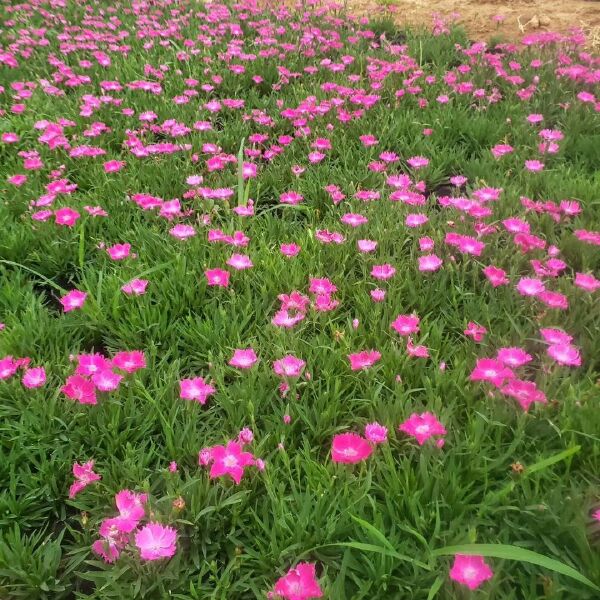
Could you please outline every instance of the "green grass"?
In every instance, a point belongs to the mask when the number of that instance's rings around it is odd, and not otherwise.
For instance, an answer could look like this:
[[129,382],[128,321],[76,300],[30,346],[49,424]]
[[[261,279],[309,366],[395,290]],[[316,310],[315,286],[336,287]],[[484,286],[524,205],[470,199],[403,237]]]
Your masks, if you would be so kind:
[[[1,133],[17,132],[20,142],[0,145],[0,356],[30,357],[32,366],[44,366],[49,379],[41,389],[26,389],[18,375],[0,382],[0,597],[10,599],[263,599],[277,580],[300,561],[315,562],[324,597],[332,600],[597,599],[600,582],[599,524],[590,517],[600,502],[599,327],[598,295],[572,285],[575,272],[600,273],[599,247],[577,240],[574,230],[600,231],[600,122],[592,104],[576,99],[594,86],[555,75],[561,54],[582,65],[587,60],[566,44],[493,55],[508,72],[508,61],[519,61],[524,84],[512,85],[479,59],[460,80],[503,95],[496,104],[453,92],[443,76],[470,61],[456,45],[468,43],[460,28],[440,36],[396,29],[390,21],[358,26],[341,14],[257,11],[235,9],[218,20],[241,25],[245,51],[257,59],[231,58],[247,70],[236,76],[222,56],[235,35],[208,31],[214,45],[195,44],[199,53],[182,62],[176,57],[207,23],[200,2],[152,3],[165,12],[149,27],[166,26],[169,10],[178,7],[185,16],[178,33],[164,34],[170,45],[145,48],[134,32],[144,24],[122,3],[114,14],[129,54],[110,52],[111,67],[99,67],[89,49],[60,54],[59,23],[46,22],[41,10],[13,10],[7,1],[0,9],[0,38],[5,48],[21,38],[23,27],[47,27],[48,46],[38,46],[14,68],[0,64]],[[144,563],[134,549],[125,550],[115,564],[106,564],[90,550],[102,521],[115,515],[114,495],[124,488],[149,494],[147,517],[177,528],[177,551],[173,559]],[[345,111],[358,110],[344,92],[351,87],[381,96],[360,118],[340,123],[334,105],[326,114],[306,116],[310,135],[298,137],[273,161],[258,160],[259,177],[241,182],[235,163],[209,174],[201,145],[214,142],[231,156],[252,148],[251,134],[267,133],[267,147],[299,127],[280,114],[313,96],[320,102],[341,97]],[[126,377],[117,392],[101,393],[96,406],[76,404],[59,391],[76,364],[69,357],[95,351],[109,357],[122,350],[144,350],[148,367]],[[435,190],[460,173],[469,179],[464,195],[486,186],[504,189],[486,222],[497,226],[480,257],[462,255],[443,243],[448,230],[473,235],[472,219],[438,205]],[[519,277],[534,275],[529,260],[548,258],[544,250],[521,254],[500,222],[509,217],[526,218],[534,234],[557,246],[568,266],[559,278],[547,280],[547,287],[569,296],[569,310],[551,310],[514,290]],[[476,361],[506,346],[523,346],[535,359],[522,373],[544,390],[549,402],[524,413],[516,402],[468,379]],[[198,462],[198,450],[234,439],[244,426],[254,431],[253,453],[266,461],[263,473],[249,467],[239,487],[227,478],[211,479]],[[198,120],[211,121],[214,129],[173,139],[148,132],[143,142],[191,143],[193,150],[136,159],[123,145],[128,130],[141,128],[137,116],[145,111],[192,126]],[[312,310],[291,330],[271,326],[282,293],[308,292],[309,277],[328,277],[337,287],[338,309],[323,314]],[[373,420],[388,426],[390,438],[365,462],[351,467],[332,463],[329,452],[334,434],[362,431]],[[385,175],[367,169],[383,150],[396,152],[401,160],[387,170],[424,180],[431,195],[422,208],[389,202]],[[82,214],[73,228],[31,220],[31,202],[44,194],[50,171],[61,166],[76,192],[58,196],[50,210],[69,205]],[[74,120],[65,132],[71,143],[103,147],[107,156],[77,159],[39,143],[36,121]],[[448,579],[454,552],[484,554],[495,576],[474,593]],[[397,429],[413,412],[433,411],[448,431],[443,450],[428,442],[421,447]],[[581,350],[582,367],[561,367],[546,357],[539,327],[563,327]],[[415,312],[422,320],[416,341],[429,347],[430,360],[411,358],[389,324],[399,315]],[[194,215],[167,222],[129,200],[136,192],[181,201]],[[556,223],[546,214],[524,213],[519,197],[541,201],[578,199],[584,212]],[[310,378],[302,377],[282,399],[271,362],[289,353],[304,359]],[[43,94],[39,81],[52,79],[51,53],[92,83],[73,87],[57,82],[64,96]],[[207,286],[204,270],[224,266],[232,252],[248,253],[255,268],[232,272],[228,289]],[[539,128],[560,129],[564,134],[558,154],[539,157],[546,165],[540,174],[524,170],[524,161],[536,158]],[[203,174],[205,187],[234,189],[231,201],[183,200],[188,175]],[[179,399],[179,380],[201,375],[218,389],[205,406]],[[101,95],[99,81],[120,81],[124,90],[103,92],[123,101],[121,107],[105,103],[87,118],[79,115],[84,94]],[[241,229],[251,240],[246,249],[208,243],[202,213],[227,234]],[[101,479],[69,500],[73,463],[93,460]],[[444,266],[433,274],[417,270],[420,236],[432,236]],[[223,81],[186,104],[174,104],[187,76],[207,84],[215,74]],[[346,355],[373,347],[383,354],[378,364],[365,372],[351,372]],[[143,69],[167,65],[160,96],[125,87],[134,80],[156,80]],[[23,114],[13,114],[11,82],[37,82]],[[249,371],[227,366],[234,349],[252,346],[261,360]],[[73,288],[89,293],[83,309],[65,313],[57,298]],[[137,257],[114,263],[98,245],[130,242]],[[480,271],[490,263],[505,269],[512,284],[492,289]],[[202,107],[208,100],[244,99],[246,108],[212,114]],[[381,89],[370,90],[370,64],[405,65],[381,80]],[[328,137],[333,147],[319,165],[308,163],[311,142]],[[86,4],[67,3],[67,8],[44,8],[81,25]],[[150,280],[146,295],[128,297],[119,288],[135,277]],[[38,150],[45,168],[27,172],[17,151]],[[179,242],[167,232],[176,222],[195,225],[197,236]],[[398,269],[393,279],[379,283],[370,276],[372,265],[386,263]],[[346,243],[325,245],[314,237],[319,228],[345,233]],[[462,333],[470,320],[488,328],[484,342],[476,344]],[[370,222],[354,230],[338,222],[345,212],[363,213]],[[255,201],[256,216],[242,219],[230,209],[250,197]],[[279,205],[279,194],[293,190],[305,196],[297,208]],[[403,225],[410,212],[425,212],[430,222],[414,230]],[[329,41],[304,38],[314,57],[297,50],[303,35],[318,28]],[[104,122],[113,130],[90,139],[81,136],[92,122]],[[366,205],[352,197],[364,188],[380,191],[381,199]],[[375,255],[362,255],[355,249],[359,238],[379,241]],[[335,207],[323,187],[337,184],[348,198]],[[282,257],[278,245],[293,241],[303,248],[295,259]],[[496,161],[489,149],[500,142],[512,145],[515,152]],[[273,120],[272,128],[241,117],[260,109]],[[349,54],[355,59],[343,72],[330,72],[322,60],[338,63]],[[428,157],[430,166],[414,172],[405,161],[416,154]],[[127,161],[122,172],[105,174],[101,163],[114,159]],[[540,78],[534,95],[524,102],[515,93]],[[372,47],[381,33],[405,49]],[[385,302],[373,304],[368,292],[378,286],[387,290]],[[109,218],[88,216],[83,206],[103,206]],[[396,99],[396,90],[418,84],[423,91]],[[437,80],[406,82],[418,69]],[[25,172],[28,182],[17,188],[6,179]],[[380,144],[366,149],[358,139],[375,134]],[[526,123],[529,113],[544,114],[543,126]],[[277,66],[303,76],[281,80]],[[295,164],[307,167],[299,178],[290,171]],[[259,19],[268,19],[269,30],[256,30]],[[259,56],[259,51],[275,47],[277,56]],[[435,102],[442,93],[452,96],[449,104]],[[510,468],[517,461],[525,467],[521,475]],[[544,64],[535,70],[528,65],[539,57]],[[94,14],[112,3],[92,4]],[[355,33],[374,31],[373,40]],[[330,81],[343,87],[327,92]],[[274,44],[253,43],[262,36]]]

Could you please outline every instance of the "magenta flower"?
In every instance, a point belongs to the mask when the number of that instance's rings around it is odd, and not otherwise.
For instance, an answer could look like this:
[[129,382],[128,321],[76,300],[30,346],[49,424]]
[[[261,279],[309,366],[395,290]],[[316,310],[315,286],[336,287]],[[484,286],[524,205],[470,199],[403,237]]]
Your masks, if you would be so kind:
[[468,323],[467,327],[464,331],[464,333],[467,337],[471,337],[474,341],[478,343],[482,341],[484,337],[487,332],[486,328],[472,321]]
[[497,286],[508,284],[509,282],[505,271],[497,267],[491,265],[484,268],[483,272],[487,279],[489,280],[493,287],[499,287]]
[[374,422],[365,426],[365,436],[368,441],[374,444],[379,444],[383,443],[387,441],[388,429],[384,426],[376,422]]
[[454,558],[454,562],[449,574],[451,579],[466,586],[472,590],[476,589],[485,581],[492,578],[493,573],[489,566],[485,563],[483,556],[471,555],[472,556],[457,554]]
[[145,560],[158,560],[162,558],[171,558],[176,552],[176,544],[177,534],[175,529],[155,522],[151,522],[138,531],[135,535],[135,545],[140,551],[140,557]]
[[119,386],[123,378],[123,376],[108,369],[103,369],[96,372],[91,375],[91,380],[96,388],[101,391],[108,392],[116,390]]
[[228,363],[231,366],[242,369],[248,369],[252,367],[258,360],[257,356],[255,352],[251,347],[247,349],[236,349],[232,357]]
[[475,368],[472,371],[469,377],[470,381],[486,381],[491,383],[497,387],[501,386],[505,380],[514,378],[515,376],[513,371],[505,366],[501,361],[493,359],[484,358],[477,360]]
[[545,290],[545,284],[540,280],[535,278],[531,278],[523,277],[518,281],[516,288],[519,293],[524,296],[537,296]]
[[65,207],[58,209],[54,212],[55,220],[56,224],[64,226],[70,227],[74,226],[76,222],[80,217],[80,213],[68,207]]
[[22,378],[22,383],[24,387],[31,389],[40,387],[44,385],[46,381],[46,373],[44,367],[37,367],[33,368],[28,368],[25,372]]
[[286,600],[307,600],[323,597],[323,593],[316,578],[314,563],[300,563],[294,568],[290,569],[286,575],[282,577],[277,581],[273,590],[274,594]]
[[365,370],[369,368],[381,359],[381,354],[375,350],[368,350],[366,351],[362,351],[358,353],[347,355],[350,362],[351,370],[355,371],[360,370]]
[[126,243],[124,244],[116,244],[112,246],[107,248],[106,251],[111,259],[117,261],[123,260],[130,256],[131,250],[131,244]]
[[517,368],[532,361],[532,356],[521,348],[515,347],[505,347],[499,349],[497,355],[497,359],[509,368]]
[[524,411],[528,411],[532,403],[536,402],[545,404],[547,401],[546,397],[543,391],[539,390],[534,382],[521,380],[514,378],[501,388],[501,392],[505,395],[514,398],[520,405]]
[[225,263],[237,270],[243,270],[248,269],[253,267],[253,264],[249,256],[242,254],[233,254]]
[[351,464],[360,462],[367,459],[373,451],[373,448],[366,439],[355,433],[344,433],[335,435],[332,442],[331,454],[333,462]]
[[179,382],[180,386],[180,398],[188,400],[194,400],[204,405],[209,397],[215,393],[216,389],[211,385],[206,383],[202,377],[196,377],[198,378],[184,379]]
[[116,493],[115,500],[119,515],[111,521],[121,533],[129,533],[136,529],[140,520],[144,518],[145,514],[145,505],[147,501],[147,494],[139,494],[126,489]]
[[577,367],[581,365],[581,357],[578,348],[569,344],[553,344],[548,347],[547,350],[548,355],[552,357],[557,363],[568,366]]
[[371,276],[379,280],[386,280],[392,278],[396,272],[396,269],[392,265],[388,264],[384,264],[382,265],[373,265],[371,272]]
[[243,451],[241,445],[237,442],[231,441],[225,446],[216,446],[212,447],[211,452],[212,466],[209,474],[211,479],[222,476],[228,475],[234,480],[236,484],[239,484],[243,476],[245,467],[251,465],[255,465],[255,458],[251,453]]
[[287,244],[280,244],[280,251],[284,256],[289,257],[293,257],[298,255],[301,250],[300,246],[293,243]]
[[588,292],[594,292],[600,288],[600,281],[594,275],[577,272],[575,277],[574,284],[581,289]]
[[69,498],[72,499],[87,486],[92,483],[101,479],[101,476],[93,471],[94,462],[93,460],[81,465],[77,462],[73,464],[72,471],[76,481],[70,486],[69,493]]
[[149,282],[148,280],[140,279],[133,279],[129,283],[122,285],[121,289],[125,294],[130,295],[143,295],[146,291],[147,286]]
[[111,367],[111,362],[102,355],[98,353],[91,353],[89,354],[81,354],[76,356],[77,364],[75,372],[76,374],[86,376],[91,376],[96,373],[103,370],[109,370]]
[[418,258],[418,270],[421,272],[433,272],[439,270],[444,262],[437,255],[433,254],[427,254],[429,255],[424,255]]
[[78,401],[81,404],[97,404],[96,394],[94,384],[88,379],[80,375],[73,375],[68,377],[65,384],[61,387],[61,391],[70,399]]
[[294,378],[299,377],[306,363],[302,360],[292,355],[287,355],[281,359],[274,361],[273,365],[273,369],[276,374],[282,377],[289,378]]
[[224,287],[228,287],[229,283],[230,274],[228,271],[221,269],[210,269],[205,271],[205,275],[207,280],[207,285],[210,286]]
[[393,329],[398,333],[403,336],[408,336],[412,334],[417,333],[419,329],[420,320],[418,316],[414,315],[400,315],[392,322],[391,327]]
[[84,292],[77,290],[72,290],[60,298],[60,303],[62,304],[64,312],[69,312],[73,310],[78,309],[82,307],[86,299],[88,294]]
[[184,224],[178,224],[169,229],[169,234],[174,237],[183,240],[187,239],[196,235],[196,231],[193,226]]
[[411,414],[410,418],[405,421],[399,426],[399,430],[415,438],[420,446],[424,444],[426,440],[433,436],[444,436],[447,432],[445,428],[431,412],[425,412],[420,414],[415,413]]
[[112,360],[112,365],[128,373],[133,373],[141,369],[146,367],[146,362],[144,352],[136,350],[134,351],[123,351],[116,353]]
[[362,239],[357,241],[357,245],[360,252],[365,253],[369,253],[375,251],[378,245],[377,241],[369,240]]

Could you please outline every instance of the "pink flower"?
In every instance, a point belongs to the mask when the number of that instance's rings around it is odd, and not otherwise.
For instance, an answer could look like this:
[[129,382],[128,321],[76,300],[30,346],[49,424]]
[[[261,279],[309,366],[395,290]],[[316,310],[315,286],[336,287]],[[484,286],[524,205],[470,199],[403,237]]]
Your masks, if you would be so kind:
[[381,359],[381,355],[378,351],[374,350],[367,351],[363,351],[358,353],[347,355],[350,362],[351,370],[355,371],[360,370],[365,370],[372,366]]
[[374,422],[365,426],[365,436],[370,443],[379,444],[383,443],[387,441],[388,429],[384,426],[376,422]]
[[415,156],[407,159],[407,164],[411,167],[415,169],[420,169],[427,166],[429,164],[429,160],[427,158],[420,156]]
[[237,270],[243,270],[248,269],[253,267],[253,264],[249,256],[242,254],[234,254],[227,260],[226,264],[232,267]]
[[451,579],[466,586],[472,590],[476,589],[484,582],[492,577],[493,573],[489,566],[485,563],[483,556],[471,555],[472,556],[457,554],[454,558],[454,562],[449,574]]
[[600,289],[600,281],[594,275],[577,272],[575,277],[574,284],[578,287],[588,292],[594,292],[598,289]]
[[135,350],[136,351],[123,351],[116,353],[112,360],[112,364],[116,367],[128,373],[133,373],[136,371],[146,367],[146,362],[144,352]]
[[90,376],[99,371],[102,370],[111,368],[111,362],[99,353],[91,353],[89,354],[81,354],[76,357],[77,361],[77,365],[75,373],[79,375]]
[[535,278],[531,278],[523,277],[519,281],[516,288],[519,293],[524,296],[537,296],[545,290],[545,284],[540,280]]
[[192,237],[196,235],[196,231],[193,226],[184,224],[178,224],[169,229],[169,234],[172,236],[182,240]]
[[360,252],[365,253],[373,252],[377,247],[378,243],[376,241],[368,240],[358,240],[357,245]]
[[565,332],[561,329],[557,328],[540,328],[540,333],[546,342],[550,344],[557,345],[568,345],[572,341],[573,337]]
[[123,376],[108,369],[103,369],[92,374],[91,379],[96,388],[101,391],[108,392],[116,390],[119,386]]
[[293,191],[288,192],[280,194],[280,202],[284,204],[295,205],[301,203],[303,199],[303,195]]
[[210,286],[224,287],[228,287],[230,274],[228,271],[221,269],[210,269],[205,271],[205,275],[207,280],[207,285]]
[[157,560],[163,558],[171,558],[176,552],[176,544],[177,534],[175,529],[155,522],[151,522],[146,525],[135,534],[135,545],[140,551],[140,557],[145,560]]
[[61,390],[69,399],[76,400],[81,404],[97,404],[96,392],[93,383],[88,379],[80,375],[73,375],[68,377],[65,384],[61,388]]
[[392,278],[396,272],[396,269],[392,265],[388,264],[381,265],[375,265],[372,267],[371,274],[375,279],[382,280],[386,280]]
[[55,220],[56,224],[65,226],[72,227],[80,217],[80,213],[68,207],[64,207],[59,209],[54,212]]
[[44,385],[46,381],[46,373],[44,367],[37,367],[35,368],[30,368],[26,370],[23,376],[22,381],[23,386],[27,388],[36,388],[40,387]]
[[429,351],[427,347],[423,345],[414,345],[413,341],[411,336],[409,336],[407,342],[407,352],[409,356],[420,358],[429,358]]
[[419,331],[419,327],[420,321],[419,317],[415,315],[400,315],[391,323],[391,328],[401,335],[406,336],[410,335]]
[[205,404],[209,396],[213,395],[217,390],[211,385],[206,383],[202,377],[198,377],[191,379],[184,379],[179,382],[180,386],[180,398],[188,400],[194,400],[203,405]]
[[293,257],[299,254],[300,250],[301,250],[300,246],[295,244],[291,243],[289,244],[280,244],[280,251],[284,256],[289,257]]
[[320,279],[318,278],[310,278],[309,283],[309,291],[312,293],[324,295],[329,295],[335,293],[337,290],[337,288],[329,279],[325,278]]
[[433,254],[428,254],[430,255],[425,255],[418,258],[418,270],[421,272],[431,272],[439,270],[444,262],[437,255]]
[[498,350],[497,359],[498,360],[508,367],[513,368],[517,368],[532,361],[532,356],[530,355],[522,349],[517,347],[503,347]]
[[106,251],[112,260],[119,261],[124,259],[130,256],[131,244],[127,243],[123,244],[116,244],[112,246],[107,248]]
[[226,475],[228,475],[234,480],[236,484],[239,484],[244,473],[244,468],[249,465],[254,465],[255,461],[254,457],[251,453],[242,451],[242,446],[237,442],[231,441],[225,446],[214,446],[211,450],[211,457],[213,461],[210,472],[210,478],[214,478]]
[[315,563],[299,563],[296,567],[289,570],[287,574],[278,580],[274,588],[274,594],[286,600],[307,600],[323,597],[323,593],[315,576]]
[[69,312],[73,310],[78,309],[82,307],[86,299],[88,294],[84,292],[77,290],[72,290],[60,298],[60,303],[62,304],[64,312]]
[[370,291],[370,293],[371,297],[374,302],[382,302],[385,298],[386,294],[385,290],[378,288],[375,289]]
[[505,385],[501,388],[501,392],[505,395],[514,398],[520,405],[524,411],[528,411],[531,404],[535,402],[542,403],[547,403],[546,397],[543,391],[538,389],[535,382],[522,380],[513,378]]
[[306,363],[302,360],[292,355],[287,355],[281,359],[274,361],[273,366],[274,372],[281,377],[290,378],[290,377],[294,378],[299,377]]
[[514,374],[512,370],[504,366],[505,365],[498,360],[485,358],[477,360],[476,365],[468,378],[472,381],[487,381],[498,387],[502,385],[505,380],[514,378]]
[[72,471],[76,481],[70,486],[69,493],[69,498],[72,499],[83,489],[90,484],[101,479],[101,476],[93,471],[94,462],[93,460],[81,465],[77,462],[73,464]]
[[355,433],[347,433],[335,435],[332,442],[331,454],[333,462],[354,464],[367,459],[373,451],[372,447],[366,439]]
[[248,369],[252,367],[258,360],[257,356],[255,352],[252,348],[247,349],[236,349],[232,357],[228,363],[231,366],[242,369]]
[[471,337],[474,341],[478,343],[482,341],[484,337],[487,332],[486,328],[473,322],[469,322],[466,329],[464,330],[464,334],[469,337]]
[[423,445],[430,437],[440,435],[445,435],[447,432],[445,428],[431,412],[425,412],[420,414],[413,413],[410,417],[399,426],[399,430],[411,436],[415,437],[419,445]]
[[531,172],[539,172],[543,170],[544,168],[544,163],[538,160],[528,160],[526,161],[525,162],[525,168]]
[[505,271],[497,267],[491,265],[484,268],[483,272],[487,279],[489,280],[493,287],[499,287],[497,286],[508,284],[509,282]]
[[137,528],[139,522],[145,515],[145,511],[144,506],[147,501],[147,494],[139,494],[126,489],[119,492],[115,495],[115,502],[119,513],[118,517],[111,520],[111,521],[121,533],[129,533]]
[[106,173],[111,173],[120,171],[125,165],[125,161],[112,160],[104,162],[103,166]]
[[548,346],[547,351],[548,355],[552,357],[556,362],[562,365],[575,367],[581,365],[581,357],[578,348],[569,344],[555,344]]
[[121,289],[125,294],[130,295],[142,295],[146,292],[146,288],[149,282],[148,280],[142,279],[133,279],[129,283],[122,285]]

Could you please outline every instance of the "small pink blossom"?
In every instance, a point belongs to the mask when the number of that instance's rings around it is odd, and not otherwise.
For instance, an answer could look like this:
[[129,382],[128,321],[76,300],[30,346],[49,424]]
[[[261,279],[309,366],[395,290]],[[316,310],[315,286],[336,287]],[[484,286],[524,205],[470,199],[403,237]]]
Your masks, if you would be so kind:
[[69,312],[73,310],[81,308],[85,302],[88,294],[84,292],[77,290],[72,290],[60,298],[60,303],[62,304],[64,312]]
[[22,383],[24,387],[31,389],[40,387],[44,385],[46,381],[46,373],[44,367],[37,367],[33,368],[28,368],[25,372],[22,378]]
[[484,556],[472,555],[465,555],[457,554],[454,558],[454,562],[450,572],[451,579],[466,586],[471,590],[478,588],[485,581],[492,578],[493,572],[484,560]]
[[121,289],[125,294],[130,295],[141,295],[145,294],[147,286],[149,282],[148,280],[140,279],[134,279],[129,282],[121,287]]
[[355,371],[360,370],[365,370],[371,367],[380,360],[381,354],[375,350],[368,350],[357,353],[348,355],[350,363],[351,370]]
[[361,462],[370,456],[373,451],[372,447],[366,439],[355,433],[347,433],[335,435],[332,442],[331,454],[333,462],[343,463],[347,463],[351,464]]
[[173,557],[176,552],[176,547],[177,533],[175,529],[152,521],[135,533],[135,545],[139,549],[141,559],[150,561]]
[[417,439],[418,444],[422,446],[431,436],[444,436],[447,432],[445,428],[431,412],[425,412],[420,414],[415,413],[411,414],[410,418],[405,421],[399,426],[399,430]]
[[76,481],[70,486],[69,493],[69,498],[72,499],[83,489],[90,484],[101,479],[101,476],[93,471],[94,462],[93,460],[81,465],[77,462],[73,464],[72,471]]
[[370,443],[379,444],[383,443],[387,441],[388,429],[384,426],[376,422],[368,424],[365,428],[365,436]]
[[205,271],[205,276],[207,280],[207,286],[228,287],[229,283],[230,274],[228,271],[221,269],[210,269]]
[[251,347],[247,349],[236,349],[232,357],[228,363],[231,366],[241,369],[249,369],[257,362],[258,358],[255,352]]
[[188,400],[195,400],[201,404],[205,404],[209,397],[215,393],[216,389],[211,385],[206,383],[202,377],[197,377],[190,379],[184,379],[179,382],[180,386],[180,398]]
[[323,597],[323,593],[316,578],[314,563],[299,563],[296,567],[289,570],[287,574],[279,579],[276,583],[273,592],[275,596],[287,600],[307,600]]

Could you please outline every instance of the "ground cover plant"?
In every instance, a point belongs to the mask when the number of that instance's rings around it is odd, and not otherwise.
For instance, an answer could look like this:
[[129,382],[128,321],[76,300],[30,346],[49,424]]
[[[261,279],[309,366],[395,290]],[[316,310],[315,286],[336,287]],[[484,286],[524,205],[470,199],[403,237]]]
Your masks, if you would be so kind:
[[79,2],[3,2],[0,57],[0,321],[0,598],[351,599],[597,599],[600,582],[599,394],[600,60],[586,51],[582,35],[534,34],[515,45],[475,43],[436,17],[430,31],[403,31],[388,22],[354,18],[336,5],[205,4],[191,1]]

